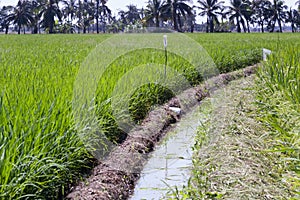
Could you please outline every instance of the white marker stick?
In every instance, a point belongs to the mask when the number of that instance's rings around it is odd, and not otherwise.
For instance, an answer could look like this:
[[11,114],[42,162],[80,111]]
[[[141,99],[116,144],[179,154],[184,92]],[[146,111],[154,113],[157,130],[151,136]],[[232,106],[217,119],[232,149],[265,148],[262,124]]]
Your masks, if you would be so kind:
[[167,35],[165,35],[163,36],[164,48],[167,48]]
[[165,51],[165,67],[164,72],[165,78],[166,80],[166,73],[167,59],[167,35],[165,35],[163,36],[163,40]]
[[271,50],[263,48],[262,52],[263,50],[263,61],[266,61],[267,60],[267,56],[268,56],[273,52]]

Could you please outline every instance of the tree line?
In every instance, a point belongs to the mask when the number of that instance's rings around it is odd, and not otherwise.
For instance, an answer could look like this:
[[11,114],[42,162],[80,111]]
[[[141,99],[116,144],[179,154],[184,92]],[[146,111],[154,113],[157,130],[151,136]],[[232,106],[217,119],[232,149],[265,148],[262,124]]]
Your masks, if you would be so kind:
[[111,10],[107,5],[107,0],[19,0],[16,6],[3,6],[0,10],[0,30],[7,34],[10,30],[15,31],[19,34],[29,32],[35,34],[43,32],[48,33],[85,33],[94,32],[99,33],[114,32],[126,32],[143,30],[144,27],[165,27],[182,32],[188,31],[193,32],[196,26],[196,16],[199,15],[205,18],[206,22],[199,26],[203,26],[206,32],[225,32],[229,31],[246,32],[250,32],[252,27],[259,27],[259,31],[263,32],[267,31],[272,32],[276,31],[283,32],[283,25],[288,24],[291,28],[291,32],[297,32],[300,28],[300,0],[296,2],[297,9],[290,8],[281,0],[230,0],[230,6],[224,6],[224,1],[212,0],[198,0],[196,4],[191,5],[189,0],[149,0],[144,8],[138,8],[134,5],[128,5],[125,10],[119,10],[117,15],[113,15]]

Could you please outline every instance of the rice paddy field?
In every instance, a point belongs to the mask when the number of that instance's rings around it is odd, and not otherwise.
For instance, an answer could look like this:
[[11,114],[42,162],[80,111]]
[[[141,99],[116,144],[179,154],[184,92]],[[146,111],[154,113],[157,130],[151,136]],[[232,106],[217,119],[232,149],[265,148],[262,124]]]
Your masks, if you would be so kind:
[[[60,199],[64,197],[75,182],[82,178],[93,165],[95,159],[78,135],[78,131],[72,111],[72,103],[74,84],[81,65],[92,50],[99,44],[113,35],[1,35],[0,40],[0,199]],[[271,49],[274,53],[258,72],[259,81],[257,83],[258,91],[257,100],[261,115],[260,119],[274,135],[275,146],[273,150],[284,152],[282,158],[293,174],[289,179],[299,191],[300,184],[299,171],[300,156],[299,152],[300,140],[299,114],[300,110],[300,34],[283,33],[285,34],[186,34],[204,48],[214,61],[220,73],[233,71],[261,61],[262,48]],[[99,83],[95,98],[97,122],[110,140],[114,143],[121,143],[128,135],[118,128],[112,112],[110,100],[112,89],[120,78],[132,69],[132,62],[145,63],[154,62],[164,64],[164,52],[151,49],[142,49],[120,57],[112,62]],[[138,122],[143,119],[154,104],[161,104],[174,95],[168,89],[155,84],[148,84],[137,89],[130,100],[130,113],[133,119]],[[198,84],[202,81],[201,74],[197,73],[184,59],[180,59],[175,55],[170,54],[169,61],[192,85]]]

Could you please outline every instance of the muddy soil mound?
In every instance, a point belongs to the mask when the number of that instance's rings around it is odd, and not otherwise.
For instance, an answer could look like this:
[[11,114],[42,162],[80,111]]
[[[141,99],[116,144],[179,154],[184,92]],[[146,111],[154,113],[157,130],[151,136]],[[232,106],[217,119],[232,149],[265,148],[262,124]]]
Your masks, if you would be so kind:
[[[220,75],[212,78],[208,80],[203,84],[185,91],[178,96],[173,98],[167,103],[150,112],[147,117],[139,127],[131,131],[125,141],[111,152],[105,161],[99,161],[98,165],[93,169],[91,175],[86,180],[82,181],[72,188],[71,192],[68,194],[67,199],[85,199],[89,200],[94,199],[101,200],[114,199],[127,199],[133,192],[134,186],[137,181],[149,154],[154,148],[157,142],[166,134],[172,123],[175,123],[180,120],[180,116],[189,112],[192,107],[198,104],[213,91],[227,84],[231,81],[243,77],[248,76],[256,72],[257,65],[246,68],[242,70]],[[177,107],[181,109],[180,114],[173,112],[169,107]]]

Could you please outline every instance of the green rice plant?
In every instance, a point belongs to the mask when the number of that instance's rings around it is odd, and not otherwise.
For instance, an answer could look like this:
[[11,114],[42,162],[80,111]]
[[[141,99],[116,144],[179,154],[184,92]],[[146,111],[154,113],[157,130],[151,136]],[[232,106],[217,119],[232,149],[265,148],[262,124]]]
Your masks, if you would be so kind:
[[[24,35],[20,36],[12,35],[2,35],[0,39],[0,189],[0,199],[59,199],[66,195],[71,185],[83,177],[84,173],[93,166],[94,159],[78,136],[78,132],[72,112],[73,85],[82,62],[97,45],[112,35]],[[199,34],[187,34],[203,46],[215,61],[220,72],[227,72],[257,62],[259,58],[259,49],[264,47],[272,50],[276,48],[277,35],[240,34],[217,34],[213,35]],[[112,141],[119,142],[125,140],[126,134],[119,130],[111,108],[111,95],[114,87],[119,79],[136,66],[148,63],[164,64],[164,52],[150,49],[131,52],[112,62],[108,69],[100,80],[95,99],[98,122],[108,136]],[[173,95],[166,89],[155,84],[143,86],[135,91],[132,96],[130,111],[135,120],[140,122],[153,105],[164,102]],[[169,53],[168,63],[181,73],[192,84],[198,84],[203,78],[185,59]],[[289,34],[283,34],[281,40],[294,41],[296,36]]]
[[[112,63],[101,78],[98,84],[96,106],[97,104],[97,114],[104,131],[108,137],[113,141],[121,142],[122,140],[126,138],[126,133],[119,129],[115,121],[116,121],[113,115],[110,98],[115,87],[119,79],[136,67],[149,63],[160,64],[164,63],[164,51],[152,49],[143,49],[141,50],[136,50],[120,57]],[[150,84],[150,83],[134,90],[129,102],[129,110],[134,121],[137,122],[143,120],[151,108],[152,106],[163,103],[170,99],[174,96],[171,91],[157,84]],[[168,60],[169,66],[172,66],[189,81],[191,85],[194,85],[200,83],[202,79],[201,74],[189,63],[182,58],[169,52]]]
[[299,186],[300,174],[300,106],[300,53],[299,49],[300,45],[299,41],[294,42],[296,43],[284,46],[274,54],[270,56],[268,61],[264,63],[258,74],[257,89],[257,99],[260,110],[260,115],[259,119],[265,124],[273,138],[271,151],[275,151],[280,153],[281,161],[285,167],[287,181],[293,186],[292,188],[296,193],[300,194]]
[[129,111],[131,114],[131,116],[136,123],[138,123],[145,118],[147,114],[151,109],[153,105],[161,105],[174,96],[173,92],[167,88],[164,87],[156,84],[150,83],[148,84],[143,86],[137,89],[132,96],[129,102],[130,106]]
[[[98,38],[84,37],[84,42],[76,44],[76,38],[52,36],[53,37],[41,36],[34,37],[26,36],[20,37],[12,36],[5,36],[0,39],[1,47],[1,60],[0,69],[2,74],[0,84],[1,88],[0,119],[0,199],[60,199],[68,192],[70,185],[75,183],[85,170],[91,167],[93,159],[78,136],[75,130],[72,113],[72,83],[75,78],[77,69],[89,50],[95,46],[95,41],[100,41],[106,37]],[[64,45],[60,43],[65,39]]]

